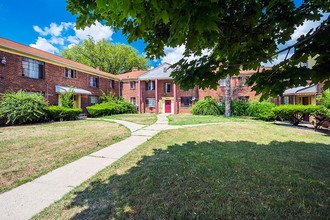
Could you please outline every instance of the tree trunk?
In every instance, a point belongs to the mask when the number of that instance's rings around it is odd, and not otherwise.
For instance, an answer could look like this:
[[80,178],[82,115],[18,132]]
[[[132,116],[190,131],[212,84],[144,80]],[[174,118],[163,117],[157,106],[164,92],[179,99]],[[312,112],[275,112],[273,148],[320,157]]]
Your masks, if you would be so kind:
[[226,85],[225,102],[225,116],[229,117],[230,115],[231,117],[231,89],[230,80],[231,78],[228,74],[225,81]]

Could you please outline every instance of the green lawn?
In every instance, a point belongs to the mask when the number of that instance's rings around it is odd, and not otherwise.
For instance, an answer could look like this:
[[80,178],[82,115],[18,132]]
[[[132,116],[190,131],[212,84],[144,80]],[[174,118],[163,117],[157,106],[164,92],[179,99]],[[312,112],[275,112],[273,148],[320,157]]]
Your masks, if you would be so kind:
[[81,120],[75,121],[49,123],[21,126],[12,126],[0,128],[0,192],[6,191],[33,179],[54,169],[100,149],[128,137],[130,133],[127,128],[118,124],[104,121],[94,121]]
[[256,121],[245,117],[228,117],[222,116],[202,115],[182,114],[177,114],[173,115],[169,115],[168,117],[170,126],[171,125],[180,125],[197,124],[210,123],[229,122],[251,122]]
[[234,123],[187,128],[162,132],[150,140],[105,169],[35,217],[35,219],[325,219],[329,217],[330,179],[330,137],[313,131],[282,126],[266,123]]
[[157,120],[157,115],[155,114],[118,114],[120,115],[115,115],[102,117],[102,118],[115,119],[119,120],[123,120],[139,124],[144,125],[149,125],[154,124]]

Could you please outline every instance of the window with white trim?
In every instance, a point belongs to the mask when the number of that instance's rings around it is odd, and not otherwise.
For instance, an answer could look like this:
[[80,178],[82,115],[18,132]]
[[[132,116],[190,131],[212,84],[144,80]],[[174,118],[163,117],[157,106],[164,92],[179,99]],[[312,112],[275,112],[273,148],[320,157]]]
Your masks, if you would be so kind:
[[98,88],[99,86],[99,78],[95,76],[89,76],[89,86],[91,87]]
[[97,96],[89,96],[89,101],[90,105],[97,104],[99,101],[99,97]]
[[284,96],[284,104],[288,105],[289,104],[290,104],[289,96]]
[[44,66],[44,62],[24,57],[22,59],[22,75],[30,78],[39,79],[44,79],[44,74],[45,70]]
[[222,86],[226,86],[226,79],[220,79],[219,81],[219,85]]
[[65,68],[65,77],[70,78],[76,78],[76,70],[71,69],[67,68]]
[[155,81],[147,81],[146,84],[146,90],[155,90]]
[[191,107],[192,105],[192,96],[188,97],[181,97],[181,107]]
[[130,97],[130,103],[134,105],[136,105],[136,98],[134,97]]
[[112,90],[114,87],[114,80],[109,80],[109,86]]
[[171,91],[171,83],[165,83],[165,93],[170,93]]
[[155,98],[146,98],[146,106],[150,108],[157,106],[156,105],[156,103]]
[[136,85],[135,81],[131,81],[130,84],[130,89],[133,90],[135,89],[135,83]]

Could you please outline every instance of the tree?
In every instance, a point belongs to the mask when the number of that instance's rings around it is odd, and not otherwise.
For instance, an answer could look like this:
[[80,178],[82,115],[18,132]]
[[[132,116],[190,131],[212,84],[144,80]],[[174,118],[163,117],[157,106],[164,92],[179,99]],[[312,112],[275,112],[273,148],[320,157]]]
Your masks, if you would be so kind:
[[[180,84],[185,90],[198,85],[202,88],[216,88],[219,79],[238,74],[240,69],[258,69],[261,63],[271,61],[278,51],[278,45],[287,43],[296,28],[307,20],[319,20],[324,12],[330,12],[330,2],[322,0],[306,0],[300,5],[295,5],[294,1],[286,0],[183,0],[160,1],[152,0],[146,1],[114,0],[110,2],[105,0],[68,0],[68,10],[77,15],[77,27],[84,27],[93,24],[96,20],[105,21],[107,25],[112,26],[127,36],[129,41],[141,39],[148,43],[146,53],[148,57],[160,57],[164,55],[164,46],[170,47],[185,46],[184,57],[173,66],[177,69],[172,75],[176,83]],[[318,62],[312,76],[310,71],[305,78],[313,78],[313,82],[329,77],[330,71],[325,73],[315,70],[323,70],[329,66],[329,51],[323,51],[318,47],[317,38],[322,38],[324,43],[329,31],[329,17],[323,24],[320,31],[310,38],[303,36],[299,41],[307,40],[295,46],[296,50],[294,57],[295,61],[307,56],[304,52],[312,50],[311,55],[319,54]],[[280,75],[258,74],[251,78],[250,84],[256,83],[255,90],[270,95],[283,91],[282,81],[290,75],[283,75],[282,80],[276,80]],[[286,69],[287,65],[280,65],[278,70]],[[285,86],[297,84],[288,80]],[[300,77],[295,75],[296,80]],[[316,44],[311,46],[310,42]],[[276,86],[282,88],[277,90]]]
[[145,57],[140,56],[136,50],[130,46],[122,44],[116,44],[108,42],[104,39],[98,42],[96,42],[90,37],[80,44],[64,50],[62,53],[62,56],[68,59],[76,61],[95,68],[100,67],[103,71],[108,72],[114,74],[118,74],[126,72],[131,71],[132,67],[137,67],[140,69],[148,69],[148,61]]

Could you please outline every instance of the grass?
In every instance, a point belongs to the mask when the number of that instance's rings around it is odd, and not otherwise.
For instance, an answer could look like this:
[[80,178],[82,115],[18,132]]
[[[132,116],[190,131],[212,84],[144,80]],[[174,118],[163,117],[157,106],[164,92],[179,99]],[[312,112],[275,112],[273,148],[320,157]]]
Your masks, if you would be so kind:
[[330,177],[330,136],[303,129],[298,129],[266,123],[251,123],[247,124],[233,123],[187,128],[162,132],[147,142],[140,146],[69,193],[65,197],[34,217],[34,219],[325,219],[329,217]]
[[197,124],[210,123],[229,122],[250,122],[255,121],[246,117],[229,117],[229,118],[224,116],[202,115],[182,114],[177,114],[173,115],[169,115],[168,117],[170,126],[171,125],[180,125]]
[[129,136],[129,132],[127,128],[118,124],[104,121],[94,121],[80,120],[78,121],[60,122],[21,126],[13,126],[0,128],[0,192],[4,192],[61,166],[121,140]]
[[114,119],[119,120],[123,120],[139,124],[144,125],[149,125],[154,124],[157,120],[157,115],[155,114],[120,114],[118,115],[106,116],[102,118]]

